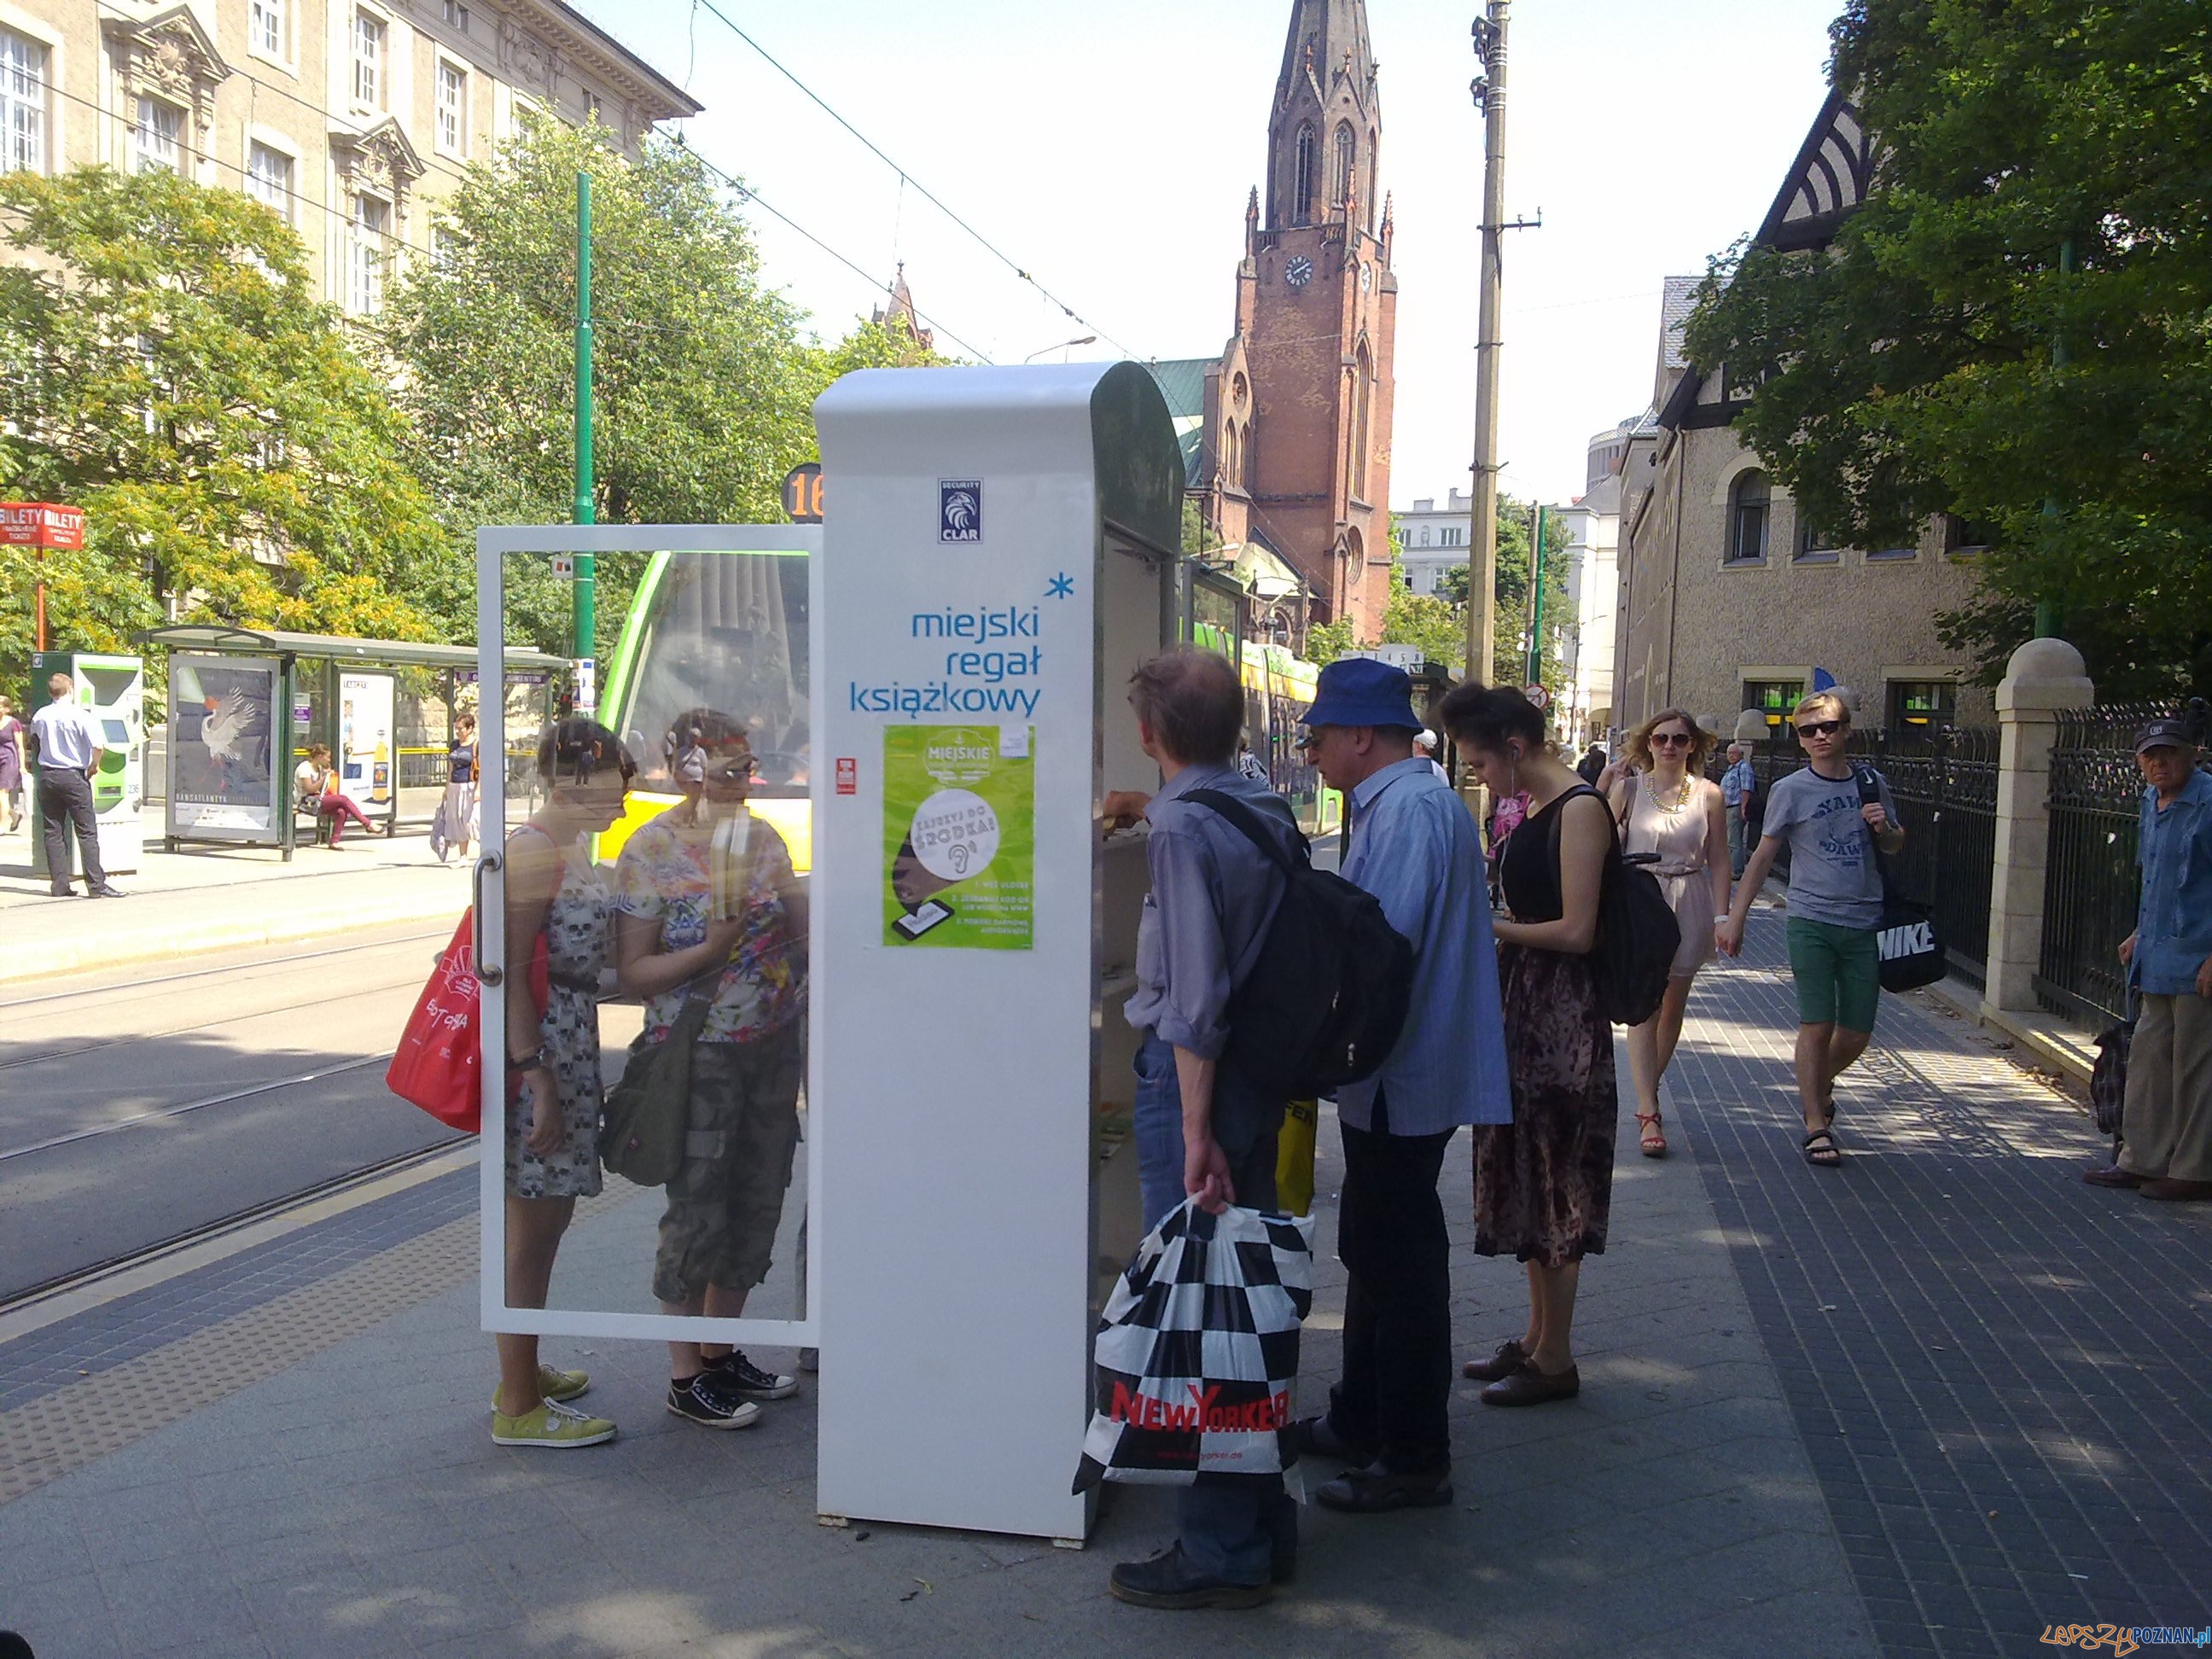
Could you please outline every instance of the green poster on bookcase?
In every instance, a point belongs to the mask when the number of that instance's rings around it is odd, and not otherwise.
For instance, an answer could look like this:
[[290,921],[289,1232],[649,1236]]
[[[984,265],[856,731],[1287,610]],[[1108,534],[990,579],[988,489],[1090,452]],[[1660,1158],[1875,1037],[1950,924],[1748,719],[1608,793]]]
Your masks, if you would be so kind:
[[890,945],[1026,951],[1032,947],[1036,849],[1031,726],[900,726],[884,730],[884,942]]

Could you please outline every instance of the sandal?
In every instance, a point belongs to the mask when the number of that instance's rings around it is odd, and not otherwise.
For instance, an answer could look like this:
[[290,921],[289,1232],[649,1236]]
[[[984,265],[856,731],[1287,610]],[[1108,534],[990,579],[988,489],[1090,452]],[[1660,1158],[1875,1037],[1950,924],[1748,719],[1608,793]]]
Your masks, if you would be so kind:
[[[1831,1128],[1824,1127],[1806,1134],[1802,1144],[1805,1160],[1815,1168],[1832,1168],[1840,1164],[1841,1154]],[[1825,1146],[1814,1144],[1826,1140]]]
[[1640,1146],[1643,1155],[1649,1158],[1662,1158],[1668,1154],[1668,1144],[1660,1127],[1662,1114],[1656,1112],[1649,1114],[1638,1112],[1634,1115],[1638,1124],[1648,1126],[1642,1133]]

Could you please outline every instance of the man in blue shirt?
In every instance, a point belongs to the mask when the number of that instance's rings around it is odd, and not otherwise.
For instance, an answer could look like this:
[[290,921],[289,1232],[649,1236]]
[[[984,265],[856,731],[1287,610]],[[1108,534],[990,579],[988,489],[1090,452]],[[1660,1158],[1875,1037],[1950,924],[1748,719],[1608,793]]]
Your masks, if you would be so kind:
[[1741,744],[1731,743],[1727,749],[1728,765],[1720,784],[1726,813],[1733,878],[1741,879],[1749,854],[1749,805],[1757,787],[1753,769]]
[[[1221,656],[1187,647],[1150,659],[1133,676],[1130,696],[1146,753],[1159,764],[1164,783],[1154,797],[1116,793],[1103,807],[1109,822],[1149,821],[1146,855],[1152,887],[1139,923],[1135,990],[1124,1006],[1125,1018],[1141,1033],[1132,1117],[1146,1227],[1153,1228],[1190,1195],[1214,1213],[1231,1203],[1263,1210],[1273,1207],[1277,1144],[1285,1104],[1224,1060],[1231,993],[1256,958],[1284,890],[1280,870],[1223,816],[1187,798],[1196,791],[1216,791],[1245,804],[1278,831],[1286,853],[1299,837],[1288,803],[1235,766],[1245,705],[1235,670]],[[1272,1597],[1273,1582],[1294,1570],[1297,1513],[1279,1477],[1233,1476],[1214,1482],[1203,1476],[1179,1492],[1177,1544],[1146,1561],[1119,1564],[1110,1574],[1113,1595],[1135,1605],[1169,1609],[1255,1607]]]
[[1325,666],[1309,714],[1315,762],[1329,786],[1346,793],[1357,810],[1340,873],[1377,898],[1389,923],[1413,945],[1415,968],[1407,1017],[1398,1042],[1375,1076],[1337,1091],[1345,1158],[1338,1249],[1348,1274],[1342,1377],[1327,1413],[1297,1425],[1302,1447],[1353,1466],[1315,1493],[1324,1506],[1361,1514],[1450,1502],[1448,1411],[1451,1384],[1449,1241],[1437,1185],[1444,1152],[1460,1125],[1511,1121],[1498,973],[1481,849],[1469,811],[1417,748],[1410,680],[1403,671],[1376,661],[1347,658]]
[[2142,799],[2138,857],[2142,874],[2138,927],[2118,949],[2142,1005],[2128,1063],[2120,1157],[2112,1167],[2085,1173],[2092,1184],[2136,1188],[2148,1198],[2180,1202],[2212,1198],[2212,776],[2199,769],[2199,746],[2181,721],[2153,720],[2136,734],[2136,763],[2147,785]]
[[92,781],[105,752],[103,733],[94,716],[77,702],[75,684],[70,675],[57,673],[47,683],[51,701],[34,714],[30,728],[37,749],[38,799],[51,890],[54,896],[70,896],[73,891],[69,836],[73,828],[89,897],[120,897],[123,894],[107,882],[99,848],[97,810]]

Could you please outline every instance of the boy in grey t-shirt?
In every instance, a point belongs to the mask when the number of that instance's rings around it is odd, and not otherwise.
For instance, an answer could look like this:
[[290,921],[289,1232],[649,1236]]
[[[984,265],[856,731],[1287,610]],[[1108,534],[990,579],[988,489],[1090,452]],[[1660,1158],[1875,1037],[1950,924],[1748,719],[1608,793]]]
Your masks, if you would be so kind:
[[1820,692],[1802,700],[1791,717],[1808,766],[1778,782],[1770,792],[1759,845],[1750,859],[1720,934],[1720,946],[1732,956],[1739,952],[1747,911],[1786,840],[1791,849],[1787,940],[1800,1017],[1795,1064],[1806,1129],[1804,1156],[1816,1167],[1832,1167],[1841,1160],[1832,1129],[1834,1079],[1862,1055],[1870,1039],[1880,993],[1878,939],[1884,892],[1875,851],[1893,856],[1905,843],[1887,780],[1872,772],[1877,799],[1863,801],[1856,774],[1845,757],[1850,734],[1850,710],[1834,693]]

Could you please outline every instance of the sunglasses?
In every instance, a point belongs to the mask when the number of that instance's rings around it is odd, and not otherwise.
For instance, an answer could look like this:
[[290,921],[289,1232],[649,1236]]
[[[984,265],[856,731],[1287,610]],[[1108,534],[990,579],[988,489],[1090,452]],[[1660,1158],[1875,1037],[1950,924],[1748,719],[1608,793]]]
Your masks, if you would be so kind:
[[1814,736],[1833,736],[1844,727],[1843,720],[1832,719],[1798,726],[1796,729],[1801,737],[1808,738]]
[[1683,732],[1654,732],[1650,739],[1652,744],[1668,746],[1688,746],[1693,742],[1691,734]]

